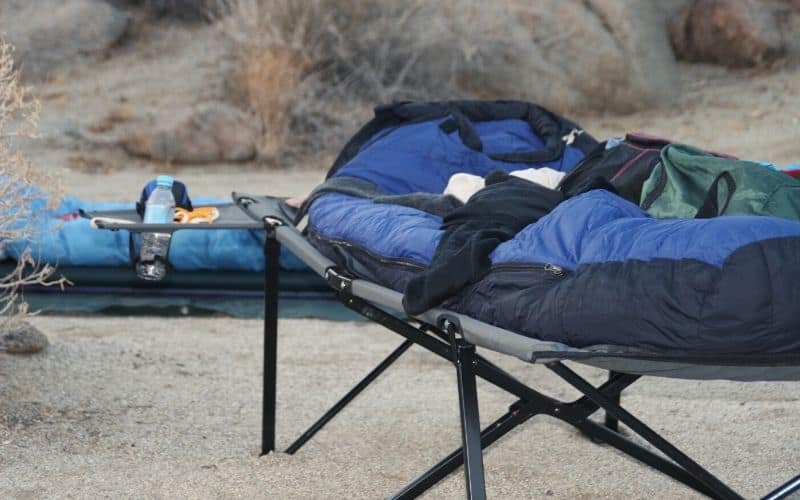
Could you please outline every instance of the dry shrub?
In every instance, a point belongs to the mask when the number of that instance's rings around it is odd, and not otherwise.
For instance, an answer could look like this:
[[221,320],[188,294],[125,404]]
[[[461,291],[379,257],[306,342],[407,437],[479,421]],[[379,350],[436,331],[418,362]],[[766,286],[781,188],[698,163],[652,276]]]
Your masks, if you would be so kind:
[[[5,241],[24,241],[36,237],[38,219],[47,207],[42,206],[41,195],[33,186],[53,185],[51,177],[34,170],[26,157],[14,147],[15,141],[23,137],[32,137],[35,132],[39,107],[38,102],[30,96],[29,90],[20,84],[18,72],[14,69],[11,47],[0,38],[0,255]],[[16,320],[28,310],[20,295],[20,286],[32,284],[56,284],[49,280],[54,270],[50,265],[38,266],[29,249],[19,257],[16,268],[10,273],[0,278],[0,329],[8,319]]]
[[217,24],[229,40],[240,67],[234,83],[264,127],[264,157],[280,152],[324,152],[340,146],[359,124],[369,117],[369,111],[375,104],[398,99],[433,99],[466,97],[474,94],[479,85],[471,84],[475,67],[482,67],[487,59],[503,58],[497,54],[517,48],[508,46],[508,28],[516,22],[502,5],[476,0],[450,0],[439,2],[416,0],[400,2],[385,0],[219,0]]
[[290,108],[294,92],[306,69],[308,63],[301,51],[284,47],[275,46],[258,50],[250,49],[243,53],[243,63],[239,70],[237,85],[260,123],[261,131],[261,139],[258,145],[259,157],[273,157],[277,155],[285,142]]

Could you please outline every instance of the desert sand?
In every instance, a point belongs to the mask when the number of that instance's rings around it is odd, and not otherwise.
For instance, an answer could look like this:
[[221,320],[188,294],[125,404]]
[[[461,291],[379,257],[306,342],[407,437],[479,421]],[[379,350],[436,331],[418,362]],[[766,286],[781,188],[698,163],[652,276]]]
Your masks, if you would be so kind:
[[[34,323],[51,336],[49,351],[30,357],[0,356],[0,416],[0,496],[6,498],[90,497],[207,498],[377,498],[389,495],[456,447],[460,441],[454,369],[434,356],[415,347],[293,457],[279,452],[259,458],[261,341],[259,320],[54,317],[39,317]],[[650,378],[634,385],[624,394],[624,402],[646,421],[751,499],[797,473],[800,465],[800,437],[796,431],[798,408],[797,383],[749,383],[680,381]],[[689,498],[690,490],[604,446],[597,446],[565,425],[546,417],[536,417],[491,447],[485,456],[489,496],[495,498]],[[401,342],[399,337],[366,323],[284,320],[279,335],[278,447],[284,447],[386,354]],[[556,397],[571,398],[575,393],[542,367],[533,367],[504,356],[489,356],[524,381]],[[479,381],[484,425],[505,411],[512,398]],[[429,498],[463,498],[463,476],[459,471],[429,492]],[[600,370],[578,369],[595,381],[603,380]]]

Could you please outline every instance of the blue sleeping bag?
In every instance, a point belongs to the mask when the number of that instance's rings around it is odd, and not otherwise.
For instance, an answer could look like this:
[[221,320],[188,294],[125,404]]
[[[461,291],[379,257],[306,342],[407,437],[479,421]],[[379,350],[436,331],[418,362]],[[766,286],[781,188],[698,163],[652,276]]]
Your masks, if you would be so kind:
[[[637,206],[606,190],[593,190],[570,199],[493,250],[491,273],[449,299],[443,306],[475,318],[527,336],[581,348],[597,348],[607,352],[697,358],[719,363],[729,356],[747,356],[767,363],[800,353],[800,223],[769,217],[722,216],[709,219],[655,220]],[[309,210],[309,239],[324,254],[353,273],[402,292],[409,279],[429,265],[442,233],[440,217],[413,207],[380,203],[364,197],[330,193],[316,198]],[[448,176],[457,171],[485,176],[486,168],[519,168],[458,148],[458,140],[444,130],[441,117],[426,123],[429,132],[422,144],[413,141],[414,131],[400,133],[405,127],[393,130],[394,144],[374,138],[366,141],[337,167],[331,176],[350,176],[373,182],[388,194],[403,194],[412,190],[440,194]],[[525,126],[474,127],[485,144],[534,145]],[[453,165],[433,149],[461,153],[459,165]],[[561,161],[548,164],[566,171],[575,165],[564,153]],[[402,162],[392,151],[396,147],[405,149]]]

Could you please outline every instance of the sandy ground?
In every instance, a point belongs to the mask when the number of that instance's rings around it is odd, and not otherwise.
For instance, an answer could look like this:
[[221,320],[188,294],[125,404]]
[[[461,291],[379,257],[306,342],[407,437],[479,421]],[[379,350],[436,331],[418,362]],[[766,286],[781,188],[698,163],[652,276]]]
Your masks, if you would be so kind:
[[[451,366],[414,348],[295,457],[280,453],[258,458],[260,403],[260,322],[217,318],[181,318],[38,317],[34,321],[52,340],[48,352],[24,358],[0,354],[0,498],[82,497],[227,498],[375,498],[387,496],[454,448],[459,442],[455,377]],[[39,166],[61,175],[65,192],[90,200],[134,199],[145,180],[164,170],[187,182],[193,195],[227,196],[231,190],[298,195],[312,188],[324,176],[321,166],[295,165],[277,169],[254,165],[173,166],[128,158],[103,137],[87,136],[86,130],[117,106],[132,110],[131,124],[217,96],[220,83],[212,81],[203,93],[195,90],[220,57],[215,45],[178,30],[155,38],[148,53],[124,53],[36,88],[44,104],[41,141],[26,147]],[[796,384],[704,382],[647,379],[625,393],[625,404],[748,497],[755,497],[800,471],[799,401]],[[577,116],[578,121],[600,138],[640,130],[749,158],[770,160],[781,165],[800,161],[800,71],[789,68],[763,75],[699,67],[684,68],[683,96],[674,107],[623,116]],[[591,443],[566,426],[538,416],[485,453],[489,494],[494,498],[687,498],[690,490],[606,448]],[[281,324],[278,445],[284,447],[400,341],[365,323],[288,320]],[[573,395],[544,368],[527,366],[508,357],[492,357],[520,378],[559,398]],[[512,400],[492,387],[480,385],[484,423],[501,414]],[[459,472],[430,492],[430,498],[462,498],[464,478]],[[582,370],[599,382],[599,371]]]
[[[0,356],[0,498],[87,497],[220,498],[373,498],[386,497],[459,444],[455,374],[450,365],[419,349],[413,349],[294,457],[281,453],[258,458],[260,406],[260,321],[218,319],[88,318],[40,317],[34,323],[49,335],[53,344],[46,353],[28,357]],[[800,436],[796,431],[799,405],[795,383],[705,382],[647,379],[626,391],[623,401],[646,421],[749,497],[761,494],[800,471]],[[485,457],[489,495],[494,498],[691,498],[691,491],[606,447],[595,445],[563,424],[546,417],[536,417],[488,450]],[[279,348],[278,445],[284,447],[400,341],[398,336],[364,323],[287,320],[281,323]],[[571,398],[575,394],[543,368],[526,365],[509,357],[491,357],[523,380],[558,398]],[[512,398],[481,382],[481,416],[484,424],[504,412]],[[457,472],[429,493],[429,498],[462,498],[464,476]],[[580,369],[594,381],[602,380],[599,370]]]

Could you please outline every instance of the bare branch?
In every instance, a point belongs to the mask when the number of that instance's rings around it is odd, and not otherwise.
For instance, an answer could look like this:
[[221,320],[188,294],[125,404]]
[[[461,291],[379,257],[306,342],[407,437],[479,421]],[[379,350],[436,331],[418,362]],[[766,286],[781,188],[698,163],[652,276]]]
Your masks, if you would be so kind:
[[[24,243],[41,236],[42,219],[56,198],[46,199],[35,186],[52,184],[53,180],[50,176],[34,169],[26,157],[15,149],[15,140],[34,137],[40,104],[31,97],[29,90],[21,84],[12,59],[12,48],[0,38],[0,255],[4,254],[9,242]],[[48,265],[38,266],[29,247],[16,256],[16,267],[0,280],[0,327],[6,326],[6,322],[18,319],[28,312],[21,291],[23,286],[34,285],[49,286],[66,284],[65,280],[50,280],[55,268]]]

